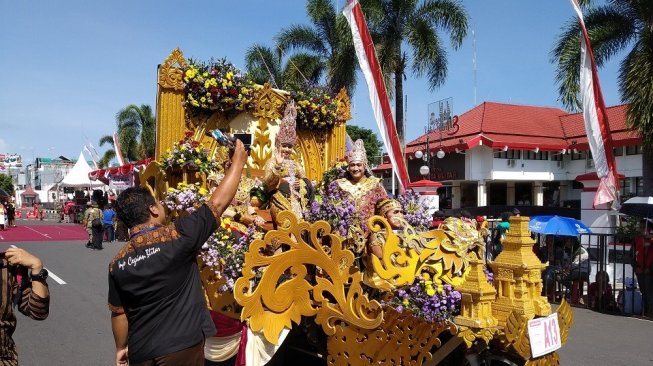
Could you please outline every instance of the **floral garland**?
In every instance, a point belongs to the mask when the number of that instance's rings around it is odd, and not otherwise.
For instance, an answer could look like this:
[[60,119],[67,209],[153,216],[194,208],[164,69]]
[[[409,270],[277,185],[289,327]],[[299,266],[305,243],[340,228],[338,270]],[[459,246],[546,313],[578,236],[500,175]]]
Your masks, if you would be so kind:
[[163,200],[161,202],[162,205],[172,211],[185,211],[191,213],[208,201],[208,191],[197,183],[193,184],[187,184],[183,182],[179,182],[176,188],[170,187],[164,194]]
[[356,220],[357,215],[354,201],[344,196],[342,191],[338,188],[337,183],[334,179],[326,188],[319,187],[316,191],[316,200],[312,202],[304,214],[304,218],[308,221],[313,222],[320,220],[326,221],[330,224],[333,231],[337,231],[341,237],[345,238],[349,237],[350,227]]
[[249,249],[250,244],[257,238],[261,237],[262,233],[256,229],[255,225],[249,226],[247,232],[243,233],[232,227],[228,218],[222,218],[220,227],[216,230],[202,247],[199,256],[204,264],[213,270],[216,275],[225,279],[225,284],[218,289],[220,293],[233,291],[236,280],[242,276],[242,270],[245,260],[245,255]]
[[195,110],[208,110],[224,112],[251,110],[254,97],[255,84],[243,76],[238,68],[224,58],[216,61],[212,59],[207,63],[200,63],[190,60],[189,65],[183,72],[183,77],[185,92],[185,105]]
[[397,199],[403,207],[404,213],[404,217],[409,224],[418,231],[425,231],[429,229],[431,222],[431,220],[425,207],[420,201],[420,195],[412,190],[406,190],[404,194],[398,196]]
[[192,139],[193,131],[187,131],[184,136],[179,142],[174,144],[172,149],[168,149],[161,159],[159,168],[163,171],[176,166],[185,167],[198,170],[206,174],[208,174],[214,171],[218,171],[222,168],[219,163],[209,158],[209,150],[205,148],[201,148],[199,142]]
[[305,91],[297,91],[291,92],[292,98],[296,101],[297,111],[297,116],[296,120],[298,129],[313,130],[327,130],[344,122],[343,117],[337,114],[338,103],[334,95],[329,92],[325,89],[320,87],[313,87]]
[[441,289],[434,287],[433,281],[418,277],[413,284],[399,288],[395,292],[393,298],[383,303],[392,307],[400,313],[407,311],[418,317],[424,318],[427,322],[440,322],[453,319],[454,316],[459,313],[460,308],[461,296],[460,292],[453,289],[450,284],[444,284]]

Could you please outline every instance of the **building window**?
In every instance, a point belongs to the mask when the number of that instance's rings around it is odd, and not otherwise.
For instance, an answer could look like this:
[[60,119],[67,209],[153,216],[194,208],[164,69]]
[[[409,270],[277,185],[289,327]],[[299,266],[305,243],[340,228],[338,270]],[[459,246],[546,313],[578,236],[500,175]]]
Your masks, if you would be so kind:
[[540,151],[536,153],[535,151],[529,150],[525,150],[524,153],[524,159],[527,160],[549,160],[549,152],[547,151]]
[[519,150],[509,149],[506,151],[501,151],[495,152],[495,158],[506,159],[520,159],[521,157],[521,151]]
[[642,154],[642,145],[634,145],[630,146],[626,146],[626,155],[633,155]]
[[573,152],[572,150],[571,156],[571,160],[586,160],[586,153],[585,151],[581,151]]
[[625,197],[629,195],[630,195],[631,191],[630,187],[632,178],[628,177],[629,178],[622,179],[620,182],[620,193],[621,197]]
[[623,147],[617,147],[613,148],[613,155],[616,156],[623,156]]
[[643,177],[636,177],[635,180],[635,196],[643,196],[644,192],[643,185],[644,182]]
[[560,153],[552,153],[551,156],[551,160],[554,161],[563,161],[564,154]]

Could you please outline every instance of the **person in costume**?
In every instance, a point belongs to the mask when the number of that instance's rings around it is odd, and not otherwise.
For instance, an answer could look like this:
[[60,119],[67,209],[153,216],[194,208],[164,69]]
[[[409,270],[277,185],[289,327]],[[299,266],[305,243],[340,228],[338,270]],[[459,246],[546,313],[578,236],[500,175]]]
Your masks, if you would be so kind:
[[356,208],[357,216],[350,227],[350,231],[354,230],[353,235],[354,243],[351,243],[350,249],[354,250],[355,254],[360,254],[365,246],[368,233],[368,220],[374,213],[375,204],[381,199],[388,197],[387,193],[381,183],[381,179],[372,176],[368,171],[368,162],[365,148],[362,140],[359,139],[354,143],[352,149],[346,154],[347,168],[347,177],[335,180],[336,188],[341,192],[343,197],[350,199],[354,202]]
[[314,193],[312,184],[306,177],[305,172],[301,164],[293,159],[292,155],[296,142],[296,106],[292,100],[286,107],[283,118],[280,124],[280,129],[275,138],[275,151],[272,158],[268,160],[264,168],[265,172],[262,182],[270,197],[270,210],[274,223],[278,224],[276,217],[278,213],[284,210],[292,211],[298,218],[302,220],[304,210],[313,199]]

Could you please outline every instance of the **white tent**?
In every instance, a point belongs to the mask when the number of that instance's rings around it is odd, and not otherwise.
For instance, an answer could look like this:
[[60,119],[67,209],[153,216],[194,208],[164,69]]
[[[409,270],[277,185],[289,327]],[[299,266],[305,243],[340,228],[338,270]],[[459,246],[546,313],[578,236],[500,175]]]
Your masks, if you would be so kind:
[[63,179],[59,185],[61,187],[91,188],[104,186],[105,184],[98,180],[94,181],[90,180],[88,175],[92,170],[85,159],[82,152],[80,155],[76,163],[66,176]]

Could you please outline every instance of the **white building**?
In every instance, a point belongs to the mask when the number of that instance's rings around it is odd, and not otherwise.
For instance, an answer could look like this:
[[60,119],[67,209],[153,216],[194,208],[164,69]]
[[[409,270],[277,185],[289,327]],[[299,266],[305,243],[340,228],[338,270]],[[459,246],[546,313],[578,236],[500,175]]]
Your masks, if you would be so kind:
[[[469,208],[472,213],[494,215],[518,206],[524,215],[556,213],[580,218],[582,194],[585,186],[576,178],[595,171],[585,134],[582,113],[569,114],[561,109],[485,102],[444,125],[442,129],[423,135],[407,144],[406,154],[411,182],[424,178],[444,183],[438,190],[441,209]],[[621,197],[640,194],[643,186],[642,173],[641,137],[627,129],[625,124],[626,105],[610,107],[607,111],[618,171],[626,177],[621,182]],[[384,182],[389,190],[391,185],[389,164],[385,163],[374,169],[375,174],[384,178]],[[426,161],[414,158],[417,150],[430,152]],[[422,165],[429,166],[430,173],[424,177],[418,172]],[[441,149],[445,153],[443,158],[436,157]],[[593,188],[589,187],[584,190],[589,193]]]

